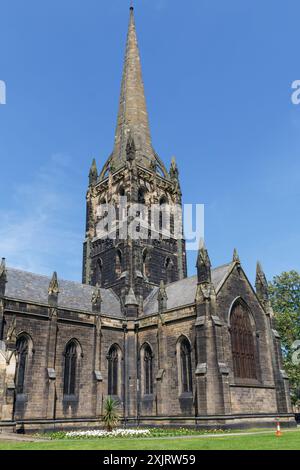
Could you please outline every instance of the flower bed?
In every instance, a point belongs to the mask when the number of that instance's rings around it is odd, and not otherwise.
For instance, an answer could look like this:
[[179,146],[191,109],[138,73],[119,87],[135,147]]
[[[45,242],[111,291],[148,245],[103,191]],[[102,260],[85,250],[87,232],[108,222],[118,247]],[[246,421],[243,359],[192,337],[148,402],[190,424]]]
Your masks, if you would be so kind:
[[55,432],[47,435],[51,440],[70,439],[93,439],[116,438],[149,438],[189,436],[216,434],[226,434],[231,432],[228,430],[213,429],[207,430],[200,430],[183,428],[175,429],[162,428],[140,429],[119,428],[110,432],[103,430],[89,430],[83,431]]

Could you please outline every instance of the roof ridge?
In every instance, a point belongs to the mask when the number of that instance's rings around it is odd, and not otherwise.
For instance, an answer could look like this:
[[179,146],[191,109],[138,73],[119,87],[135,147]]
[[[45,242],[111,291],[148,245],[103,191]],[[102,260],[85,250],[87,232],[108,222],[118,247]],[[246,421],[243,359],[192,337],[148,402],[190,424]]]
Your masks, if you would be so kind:
[[214,267],[215,268],[212,268],[213,271],[219,269],[231,266],[232,263],[230,262],[228,263],[226,263],[222,265]]

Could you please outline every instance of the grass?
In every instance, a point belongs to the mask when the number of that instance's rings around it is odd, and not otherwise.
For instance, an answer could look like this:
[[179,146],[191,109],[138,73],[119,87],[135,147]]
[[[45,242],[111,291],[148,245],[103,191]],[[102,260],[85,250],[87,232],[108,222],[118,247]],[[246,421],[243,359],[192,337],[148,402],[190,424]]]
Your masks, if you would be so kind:
[[152,451],[157,450],[257,450],[300,450],[300,431],[292,431],[288,432],[284,432],[282,437],[276,437],[274,431],[269,434],[260,434],[233,436],[228,435],[220,437],[204,437],[153,439],[116,439],[80,440],[68,440],[28,442],[0,441],[0,450],[148,450]]

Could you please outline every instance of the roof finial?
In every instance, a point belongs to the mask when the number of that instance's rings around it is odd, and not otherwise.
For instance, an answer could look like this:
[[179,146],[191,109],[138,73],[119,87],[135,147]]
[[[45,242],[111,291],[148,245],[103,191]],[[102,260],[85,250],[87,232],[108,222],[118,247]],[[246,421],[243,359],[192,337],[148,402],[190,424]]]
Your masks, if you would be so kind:
[[134,10],[133,0],[130,0],[130,10]]

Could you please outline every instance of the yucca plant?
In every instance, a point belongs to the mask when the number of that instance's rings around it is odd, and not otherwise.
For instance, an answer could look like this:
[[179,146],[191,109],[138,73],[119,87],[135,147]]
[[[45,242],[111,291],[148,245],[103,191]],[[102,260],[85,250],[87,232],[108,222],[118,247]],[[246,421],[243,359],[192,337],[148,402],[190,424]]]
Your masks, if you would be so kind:
[[105,400],[104,407],[104,411],[103,420],[107,431],[110,432],[112,431],[114,427],[116,427],[120,419],[118,409],[119,411],[119,404],[117,401],[110,397],[109,397]]

